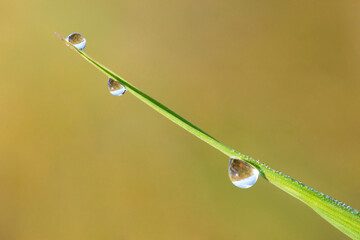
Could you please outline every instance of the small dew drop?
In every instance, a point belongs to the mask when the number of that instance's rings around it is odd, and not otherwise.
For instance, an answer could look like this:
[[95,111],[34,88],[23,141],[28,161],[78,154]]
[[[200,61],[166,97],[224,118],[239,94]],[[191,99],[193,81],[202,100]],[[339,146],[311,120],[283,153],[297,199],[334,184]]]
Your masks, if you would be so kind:
[[118,82],[111,78],[109,78],[108,84],[108,88],[111,94],[115,96],[120,96],[122,95],[127,91],[125,87]]
[[232,158],[230,158],[229,166],[228,169],[229,177],[233,184],[238,187],[241,188],[248,188],[254,185],[257,181],[259,175],[259,171],[254,167],[248,163],[244,161],[238,159]]
[[65,39],[69,42],[74,45],[77,49],[82,50],[85,48],[86,44],[86,40],[83,35],[82,35],[79,33],[73,33],[71,34]]

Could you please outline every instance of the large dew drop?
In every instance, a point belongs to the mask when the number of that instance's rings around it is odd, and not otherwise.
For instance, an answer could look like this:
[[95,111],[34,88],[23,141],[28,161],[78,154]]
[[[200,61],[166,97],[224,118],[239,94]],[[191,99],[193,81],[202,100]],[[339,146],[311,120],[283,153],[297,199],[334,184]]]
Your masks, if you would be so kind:
[[124,94],[126,92],[126,88],[118,82],[111,78],[109,78],[108,84],[108,88],[110,93],[115,96],[120,96]]
[[79,33],[73,33],[71,34],[65,39],[69,42],[74,45],[77,49],[82,50],[85,48],[86,44],[86,39]]
[[228,169],[229,177],[233,184],[238,187],[241,188],[248,188],[252,186],[256,183],[257,180],[259,175],[259,171],[251,165],[244,161],[238,159],[232,158],[230,158],[229,166]]

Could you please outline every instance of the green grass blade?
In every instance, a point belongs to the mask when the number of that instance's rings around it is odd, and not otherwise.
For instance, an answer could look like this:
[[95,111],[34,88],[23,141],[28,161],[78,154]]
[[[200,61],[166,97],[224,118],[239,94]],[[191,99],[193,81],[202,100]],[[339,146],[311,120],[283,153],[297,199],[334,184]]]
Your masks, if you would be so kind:
[[322,217],[341,231],[353,239],[360,239],[360,213],[356,210],[328,196],[309,187],[298,181],[255,160],[250,157],[240,153],[231,148],[226,146],[218,141],[171,110],[146,94],[104,66],[94,60],[82,51],[69,44],[64,38],[57,34],[68,46],[79,54],[85,59],[106,75],[114,79],[127,88],[129,92],[158,112],[197,137],[223,153],[229,157],[235,157],[249,163],[258,169],[261,176],[274,185],[303,202],[310,207]]

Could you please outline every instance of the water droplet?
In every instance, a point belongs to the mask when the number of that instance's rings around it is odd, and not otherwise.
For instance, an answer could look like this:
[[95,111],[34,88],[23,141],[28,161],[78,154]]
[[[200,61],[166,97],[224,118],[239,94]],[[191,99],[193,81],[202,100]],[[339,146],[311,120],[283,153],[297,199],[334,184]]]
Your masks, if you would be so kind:
[[256,183],[257,180],[259,175],[259,171],[254,167],[248,163],[244,161],[238,159],[232,158],[230,158],[229,166],[228,169],[229,177],[233,184],[238,187],[241,188],[248,188],[252,186]]
[[126,88],[118,82],[115,80],[111,78],[109,78],[108,84],[108,88],[111,94],[115,96],[120,96],[124,94],[126,92]]
[[86,44],[86,40],[83,35],[82,35],[79,33],[73,33],[71,34],[65,39],[69,42],[74,45],[77,49],[82,50],[85,48]]

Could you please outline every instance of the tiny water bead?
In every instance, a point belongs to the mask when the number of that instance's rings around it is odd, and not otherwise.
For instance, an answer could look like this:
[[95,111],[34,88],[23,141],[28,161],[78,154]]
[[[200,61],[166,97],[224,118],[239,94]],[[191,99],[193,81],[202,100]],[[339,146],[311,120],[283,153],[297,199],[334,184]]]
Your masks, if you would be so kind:
[[79,33],[73,33],[71,34],[65,39],[69,42],[74,45],[77,49],[82,50],[85,48],[86,44],[86,40],[83,35],[82,35]]
[[241,188],[248,188],[254,185],[257,181],[259,175],[259,171],[254,167],[248,163],[244,161],[234,158],[230,158],[229,166],[228,169],[229,177],[233,184],[238,187]]
[[111,78],[109,78],[108,84],[108,88],[111,94],[115,96],[120,96],[122,95],[127,91],[125,87],[115,80]]

